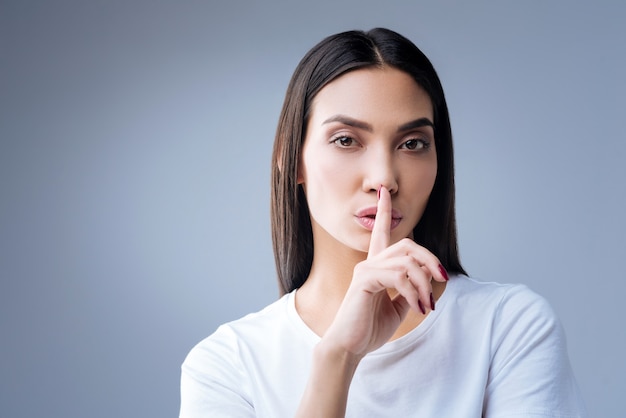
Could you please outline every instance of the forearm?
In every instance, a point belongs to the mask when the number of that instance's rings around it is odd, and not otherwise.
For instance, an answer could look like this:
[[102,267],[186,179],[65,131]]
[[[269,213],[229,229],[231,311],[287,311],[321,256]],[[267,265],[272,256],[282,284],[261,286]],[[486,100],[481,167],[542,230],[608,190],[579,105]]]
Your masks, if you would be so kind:
[[361,357],[333,348],[323,340],[314,349],[312,370],[295,418],[311,418],[315,417],[326,418],[343,418],[345,415],[348,393],[351,382]]

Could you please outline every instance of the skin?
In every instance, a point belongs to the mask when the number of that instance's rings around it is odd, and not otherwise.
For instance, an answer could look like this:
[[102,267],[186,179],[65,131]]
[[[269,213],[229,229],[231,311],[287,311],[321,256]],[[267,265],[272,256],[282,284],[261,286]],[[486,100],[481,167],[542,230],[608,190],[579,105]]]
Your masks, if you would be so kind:
[[[352,376],[363,356],[415,328],[433,307],[432,302],[445,290],[445,279],[436,256],[410,239],[414,227],[422,216],[435,181],[437,166],[432,104],[427,94],[409,75],[393,67],[356,70],[341,76],[324,87],[315,98],[302,152],[298,180],[304,189],[310,211],[314,245],[314,258],[309,278],[296,294],[296,309],[306,324],[322,338],[313,353],[313,367],[296,417],[343,417]],[[375,208],[373,230],[356,216],[362,208]]]

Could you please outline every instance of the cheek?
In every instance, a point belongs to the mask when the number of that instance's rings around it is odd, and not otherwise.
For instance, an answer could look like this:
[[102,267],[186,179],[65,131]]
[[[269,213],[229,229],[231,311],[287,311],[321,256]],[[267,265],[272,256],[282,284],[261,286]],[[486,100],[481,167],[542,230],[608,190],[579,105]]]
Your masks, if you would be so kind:
[[426,174],[426,175],[428,179],[428,194],[430,194],[431,193],[435,183],[437,175],[437,163],[435,162],[432,167]]
[[410,171],[409,179],[414,188],[416,189],[412,192],[415,192],[420,195],[429,195],[433,189],[437,174],[437,163],[435,161],[424,164],[414,165]]
[[312,152],[304,154],[302,169],[302,181],[307,189],[319,189],[323,193],[339,187],[346,183],[348,170],[347,171],[345,165],[337,161],[331,156],[327,155],[321,155]]
[[427,205],[434,186],[437,174],[437,165],[436,164],[430,164],[423,166],[418,170],[414,170],[411,175],[414,180],[408,182],[410,188],[409,195],[412,196],[413,205],[417,209],[415,222],[417,223],[421,217]]

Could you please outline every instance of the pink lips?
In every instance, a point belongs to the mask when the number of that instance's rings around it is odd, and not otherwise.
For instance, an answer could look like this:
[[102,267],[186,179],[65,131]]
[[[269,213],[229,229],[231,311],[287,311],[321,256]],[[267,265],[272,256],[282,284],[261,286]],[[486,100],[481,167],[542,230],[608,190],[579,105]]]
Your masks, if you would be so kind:
[[[358,223],[365,228],[371,231],[373,228],[377,211],[377,206],[372,206],[360,210],[355,214],[355,218]],[[402,219],[401,213],[394,209],[392,209],[391,230],[398,226]]]

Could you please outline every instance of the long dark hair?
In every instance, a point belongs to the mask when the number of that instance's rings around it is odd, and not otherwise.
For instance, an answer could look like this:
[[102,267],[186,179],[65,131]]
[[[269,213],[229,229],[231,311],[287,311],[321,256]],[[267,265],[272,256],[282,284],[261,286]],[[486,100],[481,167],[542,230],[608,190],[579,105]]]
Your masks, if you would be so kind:
[[449,272],[466,274],[460,263],[458,252],[455,212],[455,196],[452,136],[448,111],[441,83],[430,61],[413,43],[401,35],[388,29],[378,28],[367,32],[359,31],[349,31],[327,37],[309,51],[296,68],[289,84],[278,124],[273,151],[271,181],[271,224],[273,245],[281,295],[300,287],[308,277],[313,259],[313,238],[308,208],[303,189],[297,182],[298,164],[313,99],[322,88],[340,75],[360,68],[390,66],[406,72],[429,94],[434,109],[434,127],[438,167],[435,183],[423,215],[413,231],[414,240],[434,253]]

